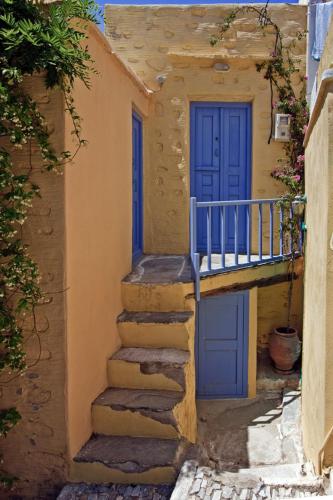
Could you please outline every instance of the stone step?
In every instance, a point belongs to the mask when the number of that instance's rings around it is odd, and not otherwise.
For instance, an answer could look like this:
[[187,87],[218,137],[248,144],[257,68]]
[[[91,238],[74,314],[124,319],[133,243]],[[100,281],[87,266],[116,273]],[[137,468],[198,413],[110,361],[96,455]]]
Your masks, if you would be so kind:
[[71,479],[75,482],[99,483],[164,484],[174,482],[186,450],[186,443],[182,441],[163,439],[140,438],[112,436],[93,435],[76,456],[72,464]]
[[191,267],[189,257],[180,255],[144,255],[139,261],[133,270],[122,282],[122,297],[125,310],[130,311],[183,311],[194,310],[195,304],[194,299],[188,300],[186,297],[194,292],[194,286],[191,274]]
[[194,293],[194,283],[168,283],[164,284],[134,283],[124,281],[121,283],[122,301],[124,309],[135,312],[140,311],[168,312],[179,311],[193,311],[195,307],[195,299],[187,297]]
[[307,463],[302,463],[274,465],[255,467],[248,469],[240,469],[238,474],[243,475],[243,477],[252,477],[255,479],[259,479],[265,483],[274,486],[290,486],[297,485],[307,487],[315,487],[321,484],[321,479],[316,476],[312,462],[305,462]]
[[190,355],[189,351],[177,349],[126,348],[122,348],[116,352],[108,362],[108,375],[109,385],[112,387],[134,389],[146,389],[179,391],[183,392],[186,385],[186,375]]
[[184,394],[176,391],[164,391],[109,388],[98,397],[93,403],[92,410],[93,431],[98,434],[123,436],[142,437],[152,437],[170,439],[177,439],[181,437],[177,424],[181,413],[180,405],[184,404]]
[[188,349],[189,345],[189,335],[194,332],[194,316],[192,311],[180,312],[132,312],[124,311],[118,318],[118,329],[123,347],[139,347],[164,348]]

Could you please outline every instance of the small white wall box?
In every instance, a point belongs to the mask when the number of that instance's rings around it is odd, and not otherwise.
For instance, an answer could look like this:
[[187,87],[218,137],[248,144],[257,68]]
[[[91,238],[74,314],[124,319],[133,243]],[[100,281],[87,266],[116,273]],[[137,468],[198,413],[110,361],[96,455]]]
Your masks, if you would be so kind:
[[283,114],[277,113],[275,116],[275,130],[274,139],[278,141],[288,141],[290,138],[290,127],[291,115],[287,114]]

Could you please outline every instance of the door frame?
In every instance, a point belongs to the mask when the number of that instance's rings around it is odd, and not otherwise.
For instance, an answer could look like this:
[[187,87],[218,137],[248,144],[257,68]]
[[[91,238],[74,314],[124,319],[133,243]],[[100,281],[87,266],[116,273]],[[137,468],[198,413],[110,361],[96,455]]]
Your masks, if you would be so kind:
[[[241,107],[246,110],[246,164],[245,187],[247,194],[244,199],[252,199],[252,167],[253,163],[252,159],[253,141],[252,114],[253,116],[253,103],[250,101],[226,101],[204,100],[200,101],[194,100],[189,102],[189,112],[190,122],[189,120],[190,160],[189,164],[190,172],[190,197],[196,197],[195,188],[195,173],[194,164],[195,152],[194,148],[195,140],[195,126],[196,110],[204,107],[232,109]],[[220,148],[222,148],[222,141],[220,141]],[[245,232],[247,222],[245,219]],[[220,161],[221,161],[222,155],[220,155]],[[220,173],[221,171],[221,163],[220,164]],[[199,248],[198,252],[202,252]]]
[[[236,294],[243,295],[245,299],[244,304],[244,314],[247,318],[244,328],[243,347],[243,358],[246,362],[242,375],[242,393],[239,395],[202,395],[198,394],[199,380],[199,350],[200,346],[199,337],[199,330],[200,302],[196,304],[195,335],[195,370],[196,392],[196,399],[201,400],[211,400],[234,399],[245,399],[254,396],[253,392],[253,388],[249,387],[250,377],[249,369],[250,367],[250,363],[249,354],[251,350],[250,344],[251,326],[250,324],[251,320],[251,313],[250,309],[251,305],[251,290],[247,290],[237,291],[239,292],[227,292],[222,294],[218,294],[206,297],[206,299],[217,297],[223,297],[229,294]],[[255,357],[256,355],[256,344],[255,346]],[[203,296],[201,300],[206,300]]]
[[213,101],[208,100],[204,101],[190,101],[190,179],[190,197],[195,196],[194,190],[195,184],[195,175],[193,166],[194,152],[194,139],[195,111],[200,108],[210,106],[208,107],[218,108],[223,107],[231,109],[239,107],[240,105],[247,110],[247,118],[246,122],[247,126],[247,135],[246,133],[247,141],[246,147],[247,153],[246,176],[246,188],[248,195],[248,199],[252,199],[252,144],[253,140],[252,121],[253,109],[252,102],[240,101],[235,101],[231,102],[227,101]]
[[132,145],[132,263],[135,264],[143,253],[143,120],[136,110],[132,109],[132,113],[131,117],[132,121],[132,138],[133,136],[133,120],[137,121],[139,125],[139,172],[138,187],[140,199],[139,216],[139,227],[140,233],[139,237],[140,243],[140,247],[138,251],[134,252],[134,220],[133,213],[134,215],[133,194],[133,176],[134,172],[133,165],[133,142]]

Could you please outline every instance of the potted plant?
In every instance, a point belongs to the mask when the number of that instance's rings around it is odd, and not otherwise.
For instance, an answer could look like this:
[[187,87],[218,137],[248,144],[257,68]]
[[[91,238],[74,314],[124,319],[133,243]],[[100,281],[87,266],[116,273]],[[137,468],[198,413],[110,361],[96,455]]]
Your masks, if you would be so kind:
[[289,246],[290,250],[290,269],[287,308],[287,321],[285,325],[277,327],[270,335],[269,344],[269,354],[274,363],[275,369],[278,373],[288,374],[292,373],[294,365],[301,353],[301,342],[299,338],[297,329],[291,326],[291,316],[294,281],[295,277],[294,273],[295,261],[301,251],[300,244],[300,235],[303,216],[303,211],[298,208],[303,206],[301,197],[294,199],[289,195],[287,200],[283,199],[280,204],[284,209],[290,215],[281,221],[284,238],[283,244]]

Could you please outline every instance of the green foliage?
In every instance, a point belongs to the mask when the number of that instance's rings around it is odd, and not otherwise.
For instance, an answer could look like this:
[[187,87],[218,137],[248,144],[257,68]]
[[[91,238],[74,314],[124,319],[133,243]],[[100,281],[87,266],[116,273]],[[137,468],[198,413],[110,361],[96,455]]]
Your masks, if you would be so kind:
[[18,412],[15,408],[11,408],[9,409],[1,410],[0,413],[0,436],[6,436],[12,427],[14,427],[21,418],[20,414]]
[[[23,328],[20,319],[22,315],[30,314],[33,321],[33,334],[38,335],[35,322],[35,307],[42,302],[43,293],[40,287],[38,266],[29,255],[29,250],[22,240],[22,228],[34,199],[39,195],[39,187],[32,182],[31,176],[36,167],[31,163],[32,150],[39,152],[43,171],[60,170],[73,156],[69,151],[57,152],[52,147],[46,121],[33,98],[24,92],[22,84],[25,77],[39,73],[45,76],[45,83],[48,88],[59,87],[64,95],[66,110],[70,115],[73,123],[73,133],[77,141],[75,154],[85,142],[81,137],[80,118],[75,108],[72,93],[74,81],[79,78],[89,88],[93,61],[85,44],[87,23],[96,21],[96,6],[93,0],[66,0],[48,5],[30,0],[1,0],[0,5],[0,213],[0,372],[17,374],[26,368]],[[5,437],[10,429],[19,421],[20,417],[15,407],[0,412],[0,436]],[[27,163],[18,167],[13,160],[15,150],[22,150]],[[0,482],[10,484],[12,479],[2,473]]]
[[[0,437],[5,437],[8,433],[18,422],[22,418],[18,411],[14,408],[10,408],[8,409],[0,410]],[[10,488],[16,480],[16,477],[0,469],[0,486],[6,488]],[[3,461],[1,458],[1,464]]]

